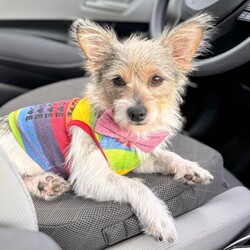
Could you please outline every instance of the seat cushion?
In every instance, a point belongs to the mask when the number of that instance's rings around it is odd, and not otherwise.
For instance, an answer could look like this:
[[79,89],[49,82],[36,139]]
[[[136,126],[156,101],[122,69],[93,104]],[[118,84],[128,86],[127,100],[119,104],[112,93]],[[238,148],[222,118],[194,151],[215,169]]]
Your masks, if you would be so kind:
[[[65,249],[98,249],[106,247],[125,239],[141,233],[139,224],[129,204],[121,204],[113,202],[97,202],[93,200],[76,197],[71,191],[54,201],[47,202],[43,200],[35,199],[34,202],[37,213],[39,226],[40,230],[49,235]],[[141,178],[154,192],[159,197],[165,201],[173,215],[175,217],[194,209],[203,204],[211,198],[226,190],[228,186],[224,184],[223,173],[223,163],[220,154],[208,147],[192,139],[179,134],[173,144],[173,151],[188,159],[197,161],[203,167],[210,171],[216,177],[211,185],[203,186],[197,185],[191,186],[175,181],[169,176],[145,174],[135,174],[131,173],[127,176]]]
[[[98,249],[106,247],[125,239],[141,233],[140,225],[129,204],[121,204],[110,201],[108,202],[99,202],[81,197],[76,197],[72,191],[53,201],[48,201],[33,199],[38,217],[39,229],[50,236],[64,249]],[[208,170],[213,174],[215,178],[212,184],[204,186],[198,185],[191,186],[173,180],[171,176],[166,176],[154,174],[140,174],[128,173],[129,178],[136,177],[144,179],[146,185],[150,187],[156,195],[166,202],[170,210],[175,217],[194,209],[203,204],[211,198],[223,192],[229,188],[224,179],[223,161],[221,156],[218,152],[207,146],[182,134],[178,134],[169,148],[184,158],[197,162],[204,168]],[[12,110],[29,105],[70,98],[83,95],[86,84],[89,80],[88,78],[80,78],[61,82],[40,88],[23,95],[11,101],[0,109],[0,115],[9,113]]]

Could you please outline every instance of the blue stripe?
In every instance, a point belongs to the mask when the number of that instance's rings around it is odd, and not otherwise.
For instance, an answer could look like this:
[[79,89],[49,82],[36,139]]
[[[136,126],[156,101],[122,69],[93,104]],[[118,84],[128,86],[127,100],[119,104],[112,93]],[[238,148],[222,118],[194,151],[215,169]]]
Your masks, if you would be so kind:
[[32,107],[23,108],[20,112],[18,118],[18,125],[22,139],[25,149],[29,156],[46,171],[50,169],[48,161],[35,132],[33,121],[34,117],[34,106],[30,106]]
[[[34,119],[33,123],[34,125],[35,131],[43,149],[43,151],[49,161],[50,166],[50,170],[56,173],[57,174],[62,175],[66,179],[67,175],[64,168],[64,164],[65,160],[60,149],[54,134],[51,124],[50,119],[50,115],[56,115],[56,111],[53,113],[49,113],[48,111],[51,107],[50,103],[40,106],[42,107],[37,107],[34,111]],[[65,109],[65,104],[64,102],[63,109]]]
[[100,141],[100,144],[103,149],[118,149],[128,151],[133,151],[132,149],[124,145],[120,142],[114,138],[107,136],[103,135]]

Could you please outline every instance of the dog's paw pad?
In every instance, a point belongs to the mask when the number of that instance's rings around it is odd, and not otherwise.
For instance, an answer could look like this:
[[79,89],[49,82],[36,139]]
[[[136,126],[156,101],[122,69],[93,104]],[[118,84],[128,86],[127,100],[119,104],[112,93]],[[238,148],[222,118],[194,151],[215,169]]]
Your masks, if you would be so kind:
[[214,177],[206,170],[202,169],[201,168],[200,173],[197,173],[195,172],[191,181],[196,184],[205,184],[203,185],[209,184],[213,181]]
[[38,186],[38,190],[39,190],[41,195],[44,199],[49,200],[55,198],[59,196],[63,193],[69,190],[70,186],[65,180],[58,176],[51,175],[47,174],[39,182]]
[[178,171],[175,174],[174,178],[183,181],[184,183],[191,184],[202,184],[204,185],[209,184],[213,181],[214,177],[206,170],[200,167],[197,163],[186,160],[185,160],[182,165],[178,167]]
[[209,184],[213,181],[214,177],[206,170],[202,168],[197,165],[198,166],[193,165],[195,166],[191,166],[187,167],[187,173],[182,177],[188,182],[186,183],[193,184],[202,184],[204,185]]

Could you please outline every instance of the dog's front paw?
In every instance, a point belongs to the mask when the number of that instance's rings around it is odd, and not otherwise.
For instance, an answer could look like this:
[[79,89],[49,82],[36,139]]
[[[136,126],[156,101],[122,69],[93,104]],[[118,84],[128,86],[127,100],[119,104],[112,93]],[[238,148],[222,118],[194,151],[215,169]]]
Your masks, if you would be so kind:
[[58,176],[48,173],[41,175],[38,184],[38,188],[41,197],[47,200],[50,200],[59,196],[70,189],[70,186],[68,182],[67,182],[62,178]]
[[206,170],[200,167],[197,163],[186,160],[185,159],[182,165],[183,166],[178,166],[178,168],[174,176],[175,179],[184,181],[185,183],[192,184],[205,184],[203,185],[209,184],[213,181],[214,177]]
[[160,216],[158,215],[155,217],[154,218],[152,223],[144,228],[143,231],[148,235],[153,236],[156,240],[163,241],[171,243],[175,241],[177,237],[177,234],[175,226],[174,221],[170,215],[166,212],[165,215]]

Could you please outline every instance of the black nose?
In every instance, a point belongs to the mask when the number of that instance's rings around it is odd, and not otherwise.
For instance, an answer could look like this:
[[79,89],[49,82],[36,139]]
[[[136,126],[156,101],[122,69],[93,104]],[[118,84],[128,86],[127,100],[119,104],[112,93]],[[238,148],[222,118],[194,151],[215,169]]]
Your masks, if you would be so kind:
[[128,115],[131,120],[136,122],[143,121],[145,119],[147,112],[146,108],[145,107],[140,105],[141,106],[134,107],[130,107],[127,111]]

